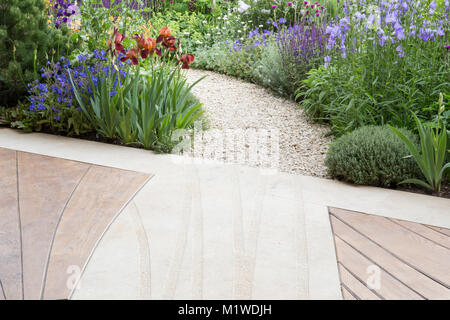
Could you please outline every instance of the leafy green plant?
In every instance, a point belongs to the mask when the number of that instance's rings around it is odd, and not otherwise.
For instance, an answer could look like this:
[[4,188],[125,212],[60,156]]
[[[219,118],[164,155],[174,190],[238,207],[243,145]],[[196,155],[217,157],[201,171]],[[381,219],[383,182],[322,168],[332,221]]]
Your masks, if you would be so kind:
[[173,69],[169,66],[161,66],[160,68],[152,70],[149,74],[143,77],[142,90],[138,96],[134,96],[133,104],[136,115],[137,140],[145,148],[151,148],[158,151],[169,152],[178,141],[172,140],[172,135],[175,130],[184,130],[192,127],[195,121],[199,119],[202,115],[201,104],[198,100],[190,98],[190,92],[193,86],[201,79],[189,86],[186,85],[186,81],[178,68]]
[[92,94],[82,93],[71,79],[75,97],[83,112],[93,128],[103,137],[111,139],[118,138],[123,144],[139,144],[145,148],[163,152],[169,152],[180,141],[172,138],[173,133],[177,130],[185,130],[191,128],[196,120],[200,118],[202,114],[201,104],[197,99],[193,98],[190,92],[193,86],[200,81],[188,86],[180,68],[168,63],[161,64],[150,70],[142,70],[138,67],[135,72],[129,71],[125,78],[121,79],[116,71],[105,74],[103,80],[95,82],[88,69],[85,69],[89,76]]
[[49,18],[45,12],[45,8],[43,0],[1,0],[0,6],[0,104],[4,106],[16,106],[18,100],[26,95],[27,88],[27,84],[37,78],[37,74],[41,68],[50,57],[54,57],[56,61],[60,55],[64,55],[70,52],[75,45],[69,36],[69,31],[65,25],[58,30],[47,23]]
[[450,168],[450,162],[445,163],[447,155],[447,131],[445,127],[443,127],[440,115],[444,112],[443,97],[441,93],[439,101],[439,107],[437,123],[436,127],[425,127],[416,115],[413,114],[419,132],[420,140],[420,149],[401,131],[393,127],[390,127],[396,135],[404,141],[411,155],[414,159],[419,167],[426,181],[413,178],[404,180],[400,183],[409,183],[416,184],[436,192],[440,192],[441,186],[445,171]]
[[117,133],[117,129],[121,120],[127,113],[125,109],[124,98],[129,92],[133,83],[128,75],[122,80],[118,72],[113,68],[109,68],[112,72],[104,73],[99,77],[93,77],[86,65],[84,69],[87,74],[90,84],[91,94],[81,92],[74,82],[71,74],[69,74],[75,97],[80,107],[93,128],[104,137],[112,139],[116,137]]
[[[405,1],[402,9],[390,1],[371,0],[370,5],[347,1],[347,14],[331,22],[327,28],[328,40],[324,66],[310,71],[308,78],[304,80],[297,92],[297,97],[302,100],[300,104],[311,118],[331,125],[334,133],[338,136],[364,125],[380,125],[389,124],[393,126],[415,129],[415,120],[410,111],[426,121],[431,120],[435,113],[439,92],[450,92],[448,51],[444,48],[447,43],[448,18],[443,15],[443,2],[438,3],[436,10],[431,8],[431,1]],[[385,8],[379,12],[378,6]]]
[[[405,144],[392,132],[388,126],[365,126],[344,135],[336,139],[331,145],[327,155],[325,163],[331,176],[338,179],[357,184],[387,187],[394,187],[405,179],[416,178],[420,177],[420,171],[417,165],[413,159],[407,157],[409,153]],[[415,145],[415,135],[404,129],[400,129],[403,135],[409,138],[412,144]]]

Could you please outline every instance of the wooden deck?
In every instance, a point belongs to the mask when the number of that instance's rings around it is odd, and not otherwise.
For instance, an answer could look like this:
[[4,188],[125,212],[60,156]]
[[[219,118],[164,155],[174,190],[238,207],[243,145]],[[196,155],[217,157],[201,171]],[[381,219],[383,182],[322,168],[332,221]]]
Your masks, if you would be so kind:
[[348,300],[413,299],[450,299],[450,230],[411,222],[334,208],[330,208],[329,213],[334,236],[343,297]]
[[122,170],[0,148],[0,299],[68,299],[71,295],[77,278],[83,270],[96,245],[106,230],[125,205],[148,180],[150,175],[130,171]]

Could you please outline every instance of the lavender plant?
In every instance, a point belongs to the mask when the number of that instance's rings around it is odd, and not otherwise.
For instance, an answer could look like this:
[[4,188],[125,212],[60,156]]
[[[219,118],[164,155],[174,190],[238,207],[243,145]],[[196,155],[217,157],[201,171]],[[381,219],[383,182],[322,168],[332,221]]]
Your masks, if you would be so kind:
[[285,29],[280,29],[276,37],[276,41],[283,64],[284,70],[287,74],[289,83],[291,83],[291,89],[289,94],[293,94],[299,84],[306,76],[308,71],[314,67],[318,67],[322,61],[325,51],[326,42],[327,38],[325,32],[325,26],[314,23],[299,22]]
[[351,2],[344,0],[342,4],[343,16],[328,25],[326,31],[328,37],[327,54],[324,58],[324,66],[311,71],[299,90],[297,97],[303,98],[302,105],[312,118],[330,122],[335,133],[339,135],[363,125],[372,124],[377,125],[384,124],[415,129],[415,121],[411,111],[421,119],[430,120],[438,107],[436,103],[439,92],[450,92],[450,83],[448,75],[449,62],[447,49],[449,18],[449,1],[411,0],[378,0]]

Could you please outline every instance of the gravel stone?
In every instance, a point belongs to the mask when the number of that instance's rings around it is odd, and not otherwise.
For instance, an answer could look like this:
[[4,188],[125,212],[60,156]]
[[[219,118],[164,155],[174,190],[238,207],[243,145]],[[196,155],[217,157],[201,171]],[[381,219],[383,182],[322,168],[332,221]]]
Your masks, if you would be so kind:
[[[200,140],[203,147],[199,148],[196,140],[196,147],[195,156],[248,165],[255,167],[268,167],[267,155],[273,159],[276,152],[273,141],[279,141],[276,165],[276,169],[283,172],[322,177],[326,177],[326,169],[324,161],[331,138],[324,135],[330,130],[324,126],[307,121],[304,111],[293,101],[275,96],[265,89],[257,85],[224,75],[202,70],[189,69],[186,74],[188,83],[192,83],[204,76],[207,76],[192,88],[192,92],[202,101],[208,126],[208,130],[204,132],[204,138]],[[266,139],[262,139],[257,142],[251,137],[252,132],[259,132],[266,135]],[[234,132],[234,138],[226,139],[226,132]],[[236,134],[236,129],[243,130],[244,134]],[[279,140],[274,140],[278,131]],[[213,137],[206,138],[211,132]],[[271,130],[267,134],[263,130]],[[237,155],[245,153],[245,157]]]

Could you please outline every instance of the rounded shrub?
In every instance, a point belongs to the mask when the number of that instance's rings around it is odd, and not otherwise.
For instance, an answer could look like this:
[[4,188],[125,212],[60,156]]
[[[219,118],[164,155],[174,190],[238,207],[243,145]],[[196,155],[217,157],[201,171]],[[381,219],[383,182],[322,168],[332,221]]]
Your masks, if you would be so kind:
[[[331,176],[338,179],[357,184],[385,187],[393,187],[405,179],[421,177],[420,170],[412,157],[408,157],[409,153],[405,143],[398,138],[388,126],[366,126],[355,130],[340,137],[333,142],[328,152],[325,163]],[[405,129],[401,129],[405,135],[414,139],[414,135]]]

